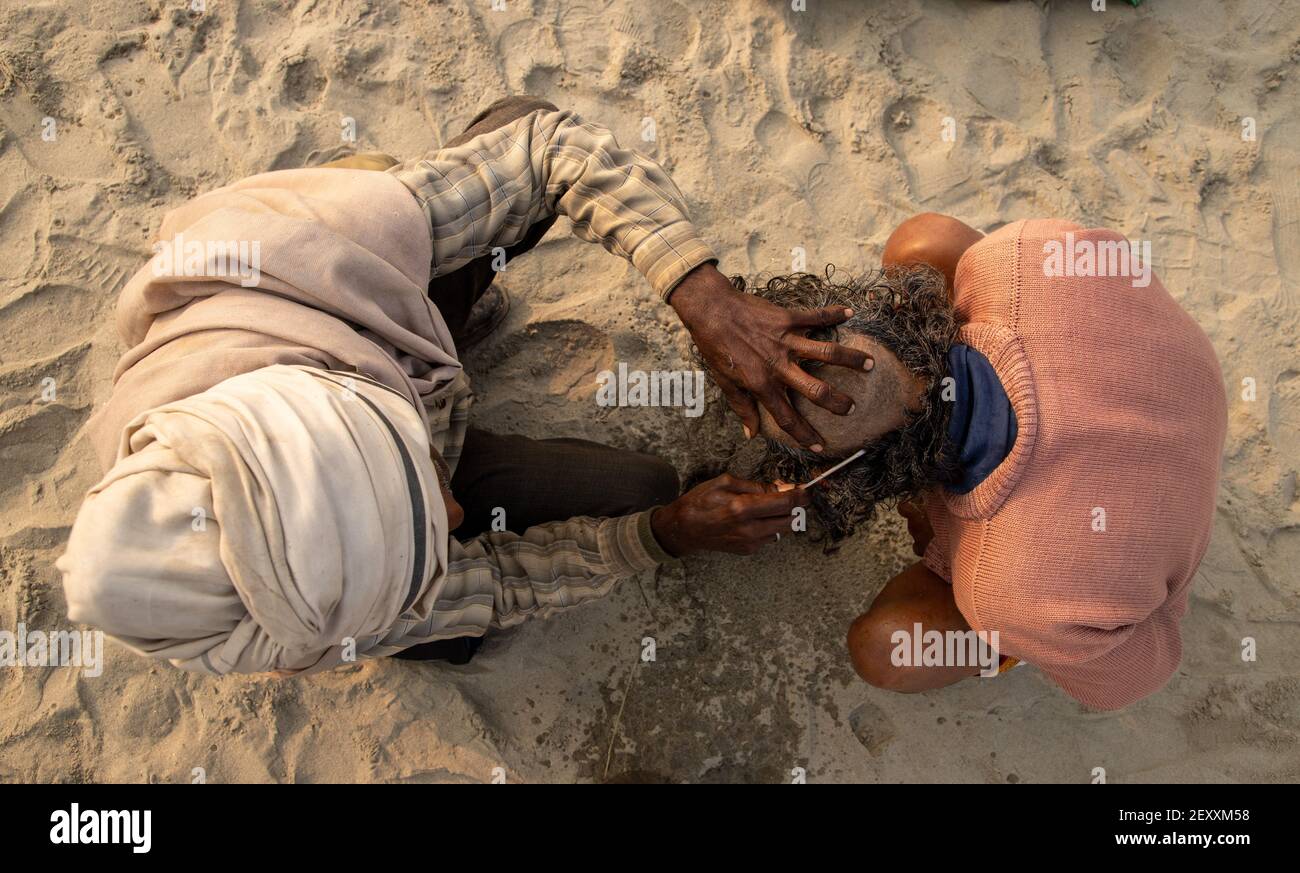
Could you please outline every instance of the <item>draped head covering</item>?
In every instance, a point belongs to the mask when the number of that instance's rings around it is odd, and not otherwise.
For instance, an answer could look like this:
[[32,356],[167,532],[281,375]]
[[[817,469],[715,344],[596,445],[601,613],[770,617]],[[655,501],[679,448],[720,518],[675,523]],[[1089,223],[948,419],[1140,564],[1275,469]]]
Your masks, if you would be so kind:
[[114,460],[122,430],[142,412],[206,390],[230,377],[278,364],[361,372],[403,394],[431,420],[448,385],[464,378],[448,328],[427,294],[433,254],[429,226],[415,196],[391,174],[355,169],[315,168],[262,173],[198,197],[169,212],[162,222],[153,257],[125,284],[116,311],[118,332],[127,349],[116,368],[113,393],[87,424],[92,446],[105,471]]
[[230,378],[201,393],[140,413],[122,432],[115,465],[90,492],[73,526],[66,553],[59,559],[71,621],[92,624],[142,654],[168,659],[177,667],[214,673],[320,669],[338,664],[359,639],[384,632],[419,600],[447,565],[448,523],[423,419],[407,398],[360,375],[276,364]]

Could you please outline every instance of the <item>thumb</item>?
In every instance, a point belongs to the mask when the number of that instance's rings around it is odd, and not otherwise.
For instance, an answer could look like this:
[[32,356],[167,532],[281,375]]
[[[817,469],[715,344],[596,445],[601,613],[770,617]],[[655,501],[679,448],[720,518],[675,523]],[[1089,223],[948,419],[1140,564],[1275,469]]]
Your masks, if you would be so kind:
[[759,431],[759,416],[757,404],[749,394],[740,388],[730,378],[715,374],[715,381],[723,393],[733,413],[740,419],[745,430],[747,439],[752,439]]
[[716,480],[720,488],[733,494],[764,494],[777,490],[774,484],[747,479],[725,473]]

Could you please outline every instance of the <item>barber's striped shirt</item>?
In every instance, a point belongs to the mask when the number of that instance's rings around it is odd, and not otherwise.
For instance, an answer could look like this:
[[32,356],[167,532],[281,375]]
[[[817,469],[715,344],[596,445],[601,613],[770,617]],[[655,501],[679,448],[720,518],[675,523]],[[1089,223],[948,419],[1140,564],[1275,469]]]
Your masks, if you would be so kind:
[[665,298],[687,272],[716,257],[690,222],[682,194],[658,163],[620,146],[608,128],[584,122],[571,112],[539,110],[458,146],[442,149],[426,157],[402,163],[388,170],[414,193],[428,218],[433,245],[433,276],[444,275],[499,247],[508,247],[521,241],[533,224],[555,214],[571,219],[575,235],[629,260]]
[[505,532],[486,534],[462,543],[452,537],[449,550],[449,565],[432,610],[426,618],[402,616],[385,635],[358,641],[357,650],[369,657],[387,656],[419,643],[462,636],[481,636],[489,628],[511,627],[533,618],[545,618],[609,593],[618,582],[673,559],[656,542],[650,527],[650,511],[608,519],[577,518],[534,526],[520,534]]
[[[499,247],[507,248],[521,241],[532,225],[557,213],[571,218],[575,234],[629,260],[664,298],[694,268],[716,257],[691,224],[682,195],[660,165],[618,144],[608,129],[581,121],[572,112],[539,110],[464,144],[392,167],[389,171],[413,192],[428,220],[433,247],[433,276],[446,274]],[[607,594],[619,580],[672,560],[651,533],[649,512],[611,519],[577,518],[535,526],[522,533],[490,533],[462,543],[452,538],[446,570],[432,612],[425,617],[404,615],[385,635],[358,641],[358,651],[370,656],[388,655],[421,642],[483,633],[490,627],[508,627],[535,617],[544,617]],[[472,393],[462,375],[437,393],[428,409],[432,442],[453,470],[462,448]]]

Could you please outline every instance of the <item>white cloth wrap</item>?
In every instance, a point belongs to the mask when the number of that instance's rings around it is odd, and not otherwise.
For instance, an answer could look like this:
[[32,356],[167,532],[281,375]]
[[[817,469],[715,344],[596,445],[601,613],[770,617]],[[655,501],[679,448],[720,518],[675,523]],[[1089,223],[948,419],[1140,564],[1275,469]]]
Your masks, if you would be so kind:
[[324,669],[346,660],[357,639],[387,631],[447,565],[447,517],[422,420],[410,403],[392,391],[350,374],[278,365],[233,377],[200,394],[142,413],[125,429],[114,466],[90,492],[76,519],[65,555],[60,559],[70,620],[94,625],[133,649],[187,669],[213,673]]

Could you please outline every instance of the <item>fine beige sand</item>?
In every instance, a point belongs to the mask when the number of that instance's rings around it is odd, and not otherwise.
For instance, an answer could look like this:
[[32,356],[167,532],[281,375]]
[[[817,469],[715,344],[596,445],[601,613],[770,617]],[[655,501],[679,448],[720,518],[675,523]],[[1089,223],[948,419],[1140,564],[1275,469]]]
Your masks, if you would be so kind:
[[[1228,388],[1230,423],[1213,541],[1193,587],[1182,666],[1165,690],[1117,714],[1081,708],[1032,668],[922,696],[896,696],[861,685],[847,664],[842,635],[887,577],[908,562],[901,523],[888,517],[829,557],[808,540],[787,541],[754,559],[704,558],[624,585],[604,602],[490,640],[468,668],[380,660],[302,682],[191,676],[107,643],[103,676],[37,667],[0,669],[0,781],[190,781],[199,767],[210,781],[711,781],[856,781],[1089,782],[1102,767],[1109,782],[1300,780],[1300,362],[1296,283],[1300,280],[1300,10],[1275,0],[1154,0],[1092,13],[1087,2],[808,2],[804,13],[776,0],[721,3],[620,0],[510,0],[500,12],[487,0],[328,0],[287,4],[211,0],[196,14],[181,0],[126,0],[109,4],[0,0],[0,630],[68,628],[55,567],[83,492],[100,477],[83,432],[88,415],[106,399],[119,346],[111,318],[117,291],[145,260],[163,212],[193,195],[256,172],[321,162],[339,147],[344,117],[355,119],[357,146],[409,157],[458,133],[478,109],[505,93],[536,93],[604,124],[669,167],[728,273],[789,270],[792,248],[803,247],[810,267],[872,268],[892,227],[917,210],[948,211],[987,231],[1019,217],[1062,216],[1152,241],[1157,272],[1215,342]],[[564,222],[502,277],[515,302],[506,326],[466,358],[479,392],[478,422],[535,436],[581,436],[666,455],[685,477],[718,467],[739,446],[740,430],[715,397],[701,419],[670,409],[597,409],[595,374],[621,360],[642,369],[688,367],[688,336],[630,265],[568,235]],[[655,661],[640,660],[644,637],[656,641]],[[1245,637],[1256,641],[1257,661],[1242,661]]]

